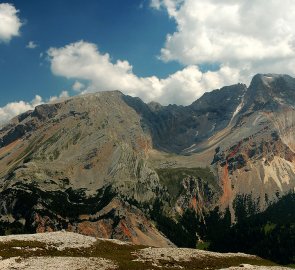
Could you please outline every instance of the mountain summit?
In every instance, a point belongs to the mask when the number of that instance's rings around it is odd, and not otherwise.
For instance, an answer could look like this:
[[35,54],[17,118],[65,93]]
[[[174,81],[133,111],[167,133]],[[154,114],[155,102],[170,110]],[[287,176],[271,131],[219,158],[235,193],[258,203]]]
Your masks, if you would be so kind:
[[251,107],[255,110],[260,109],[261,105],[265,109],[271,110],[276,108],[279,104],[283,104],[291,106],[294,106],[295,96],[295,79],[287,75],[269,74],[258,74],[253,77],[246,95],[246,108]]

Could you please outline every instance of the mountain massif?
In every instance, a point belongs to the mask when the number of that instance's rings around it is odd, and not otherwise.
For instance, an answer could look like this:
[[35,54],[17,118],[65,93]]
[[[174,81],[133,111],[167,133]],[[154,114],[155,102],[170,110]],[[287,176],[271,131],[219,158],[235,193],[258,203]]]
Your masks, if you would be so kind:
[[293,192],[295,187],[295,79],[287,75],[259,74],[253,78],[249,87],[243,84],[228,86],[205,94],[189,106],[163,106],[154,102],[147,104],[137,98],[126,96],[118,91],[82,95],[51,103],[38,106],[33,110],[17,116],[0,130],[0,234],[44,232],[65,230],[103,238],[113,238],[151,246],[196,246],[206,242],[214,219],[220,226],[231,227],[238,222],[242,211],[244,219],[257,215],[278,202],[282,197]]

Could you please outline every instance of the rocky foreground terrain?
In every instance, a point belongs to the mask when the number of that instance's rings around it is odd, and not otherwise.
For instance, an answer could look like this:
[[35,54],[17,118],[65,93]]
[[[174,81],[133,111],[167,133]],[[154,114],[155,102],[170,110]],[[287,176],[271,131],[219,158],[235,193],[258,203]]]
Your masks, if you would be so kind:
[[194,269],[198,270],[205,269],[262,269],[282,270],[287,268],[279,267],[270,262],[255,256],[238,253],[227,253],[223,254],[190,249],[166,248],[157,248],[140,246],[116,240],[108,240],[85,236],[78,234],[66,232],[57,232],[53,233],[44,233],[29,235],[20,235],[0,237],[0,269],[5,270],[15,269],[28,270],[37,270],[41,269],[48,270],[58,269],[71,270],[85,269],[90,270],[95,269],[105,270],[120,269],[124,270],[147,269]]

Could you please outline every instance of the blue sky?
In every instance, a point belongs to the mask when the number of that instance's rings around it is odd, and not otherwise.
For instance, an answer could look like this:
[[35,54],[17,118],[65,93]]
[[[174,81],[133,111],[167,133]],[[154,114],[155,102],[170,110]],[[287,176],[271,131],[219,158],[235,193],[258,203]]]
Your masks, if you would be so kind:
[[[59,94],[63,90],[70,89],[74,80],[68,80],[62,77],[54,76],[50,69],[50,63],[46,59],[46,51],[51,47],[59,47],[81,40],[96,43],[102,53],[109,53],[113,59],[124,59],[132,63],[134,72],[139,76],[145,76],[156,75],[160,77],[164,77],[178,69],[180,65],[176,63],[164,63],[157,58],[165,41],[166,34],[175,30],[175,24],[165,12],[161,13],[149,7],[149,3],[138,0],[86,0],[53,0],[49,1],[27,0],[5,1],[5,3],[12,3],[19,12],[19,17],[24,23],[20,30],[20,36],[12,39],[8,44],[0,44],[0,79],[2,92],[0,106],[15,100],[31,100],[38,94],[45,98]],[[31,40],[38,45],[35,49],[25,48]],[[39,58],[42,52],[43,57]]]
[[120,90],[125,94],[139,97],[146,102],[155,101],[165,104],[189,104],[208,91],[239,82],[248,84],[255,73],[286,73],[295,76],[295,0],[284,0],[284,6],[280,0],[126,0],[53,0],[49,1],[31,0],[0,0],[0,124],[21,112],[32,109],[39,104],[70,96],[99,91]]

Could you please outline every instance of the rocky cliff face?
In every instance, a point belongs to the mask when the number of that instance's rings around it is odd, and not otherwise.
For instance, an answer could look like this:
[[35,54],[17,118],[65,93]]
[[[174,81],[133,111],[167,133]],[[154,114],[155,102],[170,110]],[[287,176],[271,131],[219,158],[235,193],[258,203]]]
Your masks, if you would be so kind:
[[249,89],[241,83],[208,93],[187,107],[172,105],[164,106],[154,103],[146,104],[139,99],[126,96],[117,91],[92,94],[72,98],[56,103],[42,105],[15,118],[0,131],[0,227],[2,233],[66,230],[102,237],[133,241],[134,243],[168,247],[172,243],[157,229],[151,220],[156,203],[164,216],[175,222],[189,210],[195,212],[199,219],[217,206],[223,209],[229,207],[234,221],[235,201],[238,196],[249,195],[257,207],[257,211],[261,211],[280,196],[295,188],[294,133],[295,79],[284,75],[255,75]]
[[218,171],[219,178],[223,186],[223,195],[221,199],[222,204],[231,206],[233,201],[238,194],[250,194],[257,205],[257,210],[262,211],[272,202],[276,200],[281,195],[294,190],[295,186],[294,125],[294,107],[295,103],[294,94],[295,90],[294,86],[295,80],[288,76],[272,75],[256,75],[253,79],[251,84],[244,97],[242,108],[235,118],[234,125],[231,126],[229,134],[225,137],[217,150],[212,164]]

